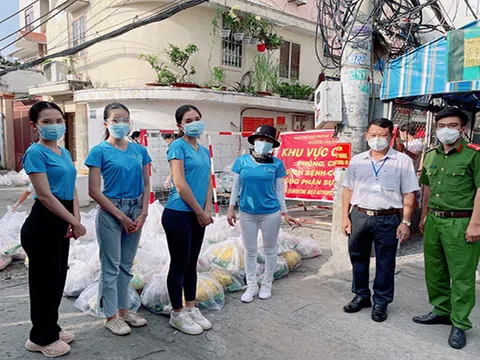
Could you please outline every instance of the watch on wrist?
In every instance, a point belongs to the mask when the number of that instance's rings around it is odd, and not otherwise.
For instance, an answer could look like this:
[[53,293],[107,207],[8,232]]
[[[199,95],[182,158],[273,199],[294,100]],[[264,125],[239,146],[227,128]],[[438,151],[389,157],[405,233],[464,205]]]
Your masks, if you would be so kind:
[[411,227],[411,222],[409,221],[403,220],[402,223],[403,224],[408,225],[406,226]]

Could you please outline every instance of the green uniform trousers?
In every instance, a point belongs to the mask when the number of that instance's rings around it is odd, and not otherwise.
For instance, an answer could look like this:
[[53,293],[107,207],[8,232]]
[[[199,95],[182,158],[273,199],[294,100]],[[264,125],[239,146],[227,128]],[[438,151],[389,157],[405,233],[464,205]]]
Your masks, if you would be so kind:
[[424,234],[424,251],[426,282],[430,304],[434,305],[433,313],[442,316],[449,316],[454,326],[464,330],[472,329],[472,325],[468,317],[475,305],[476,271],[480,255],[480,242],[472,243],[466,242],[465,233],[471,218],[462,218],[458,219],[437,217],[432,214],[428,214],[425,225]]

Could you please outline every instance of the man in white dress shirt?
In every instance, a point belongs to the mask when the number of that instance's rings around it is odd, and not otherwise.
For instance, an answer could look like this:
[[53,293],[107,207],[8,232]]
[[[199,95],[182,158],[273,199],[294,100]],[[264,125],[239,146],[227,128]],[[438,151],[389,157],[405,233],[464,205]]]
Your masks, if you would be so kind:
[[366,135],[370,150],[353,157],[344,179],[342,200],[343,210],[343,220],[342,229],[349,238],[348,242],[350,259],[353,267],[353,275],[352,292],[356,294],[353,300],[343,307],[345,312],[353,313],[372,306],[369,284],[369,268],[372,243],[375,247],[376,261],[376,273],[373,288],[373,301],[372,320],[379,322],[385,321],[387,317],[387,305],[393,301],[394,293],[394,279],[398,241],[405,242],[410,235],[411,217],[416,204],[415,192],[420,189],[412,161],[408,156],[389,147],[393,132],[394,125],[389,119],[379,118],[369,124]]

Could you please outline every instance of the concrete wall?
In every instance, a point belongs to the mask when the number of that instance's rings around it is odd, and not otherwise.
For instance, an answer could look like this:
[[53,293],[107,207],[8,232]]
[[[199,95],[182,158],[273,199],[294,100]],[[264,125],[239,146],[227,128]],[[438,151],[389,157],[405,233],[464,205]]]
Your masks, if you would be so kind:
[[[140,54],[160,54],[163,60],[168,60],[164,51],[170,43],[184,47],[189,43],[195,43],[199,48],[199,52],[191,57],[191,64],[197,69],[197,74],[193,76],[193,81],[199,84],[207,83],[211,78],[210,68],[221,65],[222,54],[220,34],[210,37],[212,27],[211,23],[216,11],[216,4],[199,6],[184,11],[166,20],[139,28],[117,38],[102,42],[89,48],[77,62],[77,70],[86,79],[90,79],[96,88],[110,87],[139,86],[156,80],[155,73],[145,61],[137,59]],[[160,3],[151,1],[143,2],[133,1],[122,7],[107,7],[112,1],[106,1],[104,5],[97,0],[91,0],[91,6],[71,14],[63,13],[48,23],[49,52],[55,52],[67,47],[73,20],[85,14],[88,31],[85,39],[90,40],[97,34],[103,34],[131,21],[135,14],[147,14]],[[315,57],[314,48],[314,39],[312,30],[303,29],[301,20],[284,15],[284,21],[290,19],[291,24],[278,29],[279,34],[286,39],[301,44],[300,82],[314,86],[322,69]],[[245,45],[242,69],[224,67],[227,71],[227,83],[231,85],[240,80],[243,73],[252,69],[253,59],[258,53],[255,45]],[[250,11],[257,13],[255,7],[251,4]],[[280,51],[275,51],[273,56],[278,56]],[[178,70],[170,65],[171,70]],[[295,6],[291,3],[288,7]]]
[[[176,123],[174,117],[175,110],[185,103],[180,101],[142,100],[131,100],[129,101],[122,101],[130,110],[134,125],[134,129],[167,130],[177,130]],[[190,102],[199,108],[205,122],[207,131],[239,131],[241,127],[241,114],[242,108],[238,106],[206,103],[207,102]],[[211,135],[215,154],[215,170],[221,170],[232,162],[243,150],[249,147],[245,139],[238,136],[229,136]],[[104,132],[103,119],[103,110],[108,102],[88,102],[88,149],[102,141]],[[152,154],[154,175],[153,180],[154,188],[159,189],[163,184],[164,179],[168,174],[169,169],[166,159],[166,154],[167,147],[166,142],[160,139],[156,144]],[[292,114],[288,112],[280,112],[252,109],[243,111],[243,116],[262,117],[271,117],[275,119],[279,116],[286,116],[286,122],[291,130]],[[201,144],[207,145],[208,141],[205,135],[201,140]],[[78,168],[85,167],[79,160],[77,164]],[[77,133],[77,140],[81,135]]]

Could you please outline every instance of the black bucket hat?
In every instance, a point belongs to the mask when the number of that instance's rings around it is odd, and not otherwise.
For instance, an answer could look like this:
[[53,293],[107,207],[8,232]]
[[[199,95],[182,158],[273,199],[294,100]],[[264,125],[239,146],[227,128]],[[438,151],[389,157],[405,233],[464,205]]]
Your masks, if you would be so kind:
[[276,148],[280,146],[279,140],[278,142],[276,138],[277,132],[275,128],[269,125],[262,125],[251,135],[248,137],[248,141],[251,145],[255,145],[254,144],[255,139],[259,137],[263,137],[271,139],[273,142],[273,148]]

